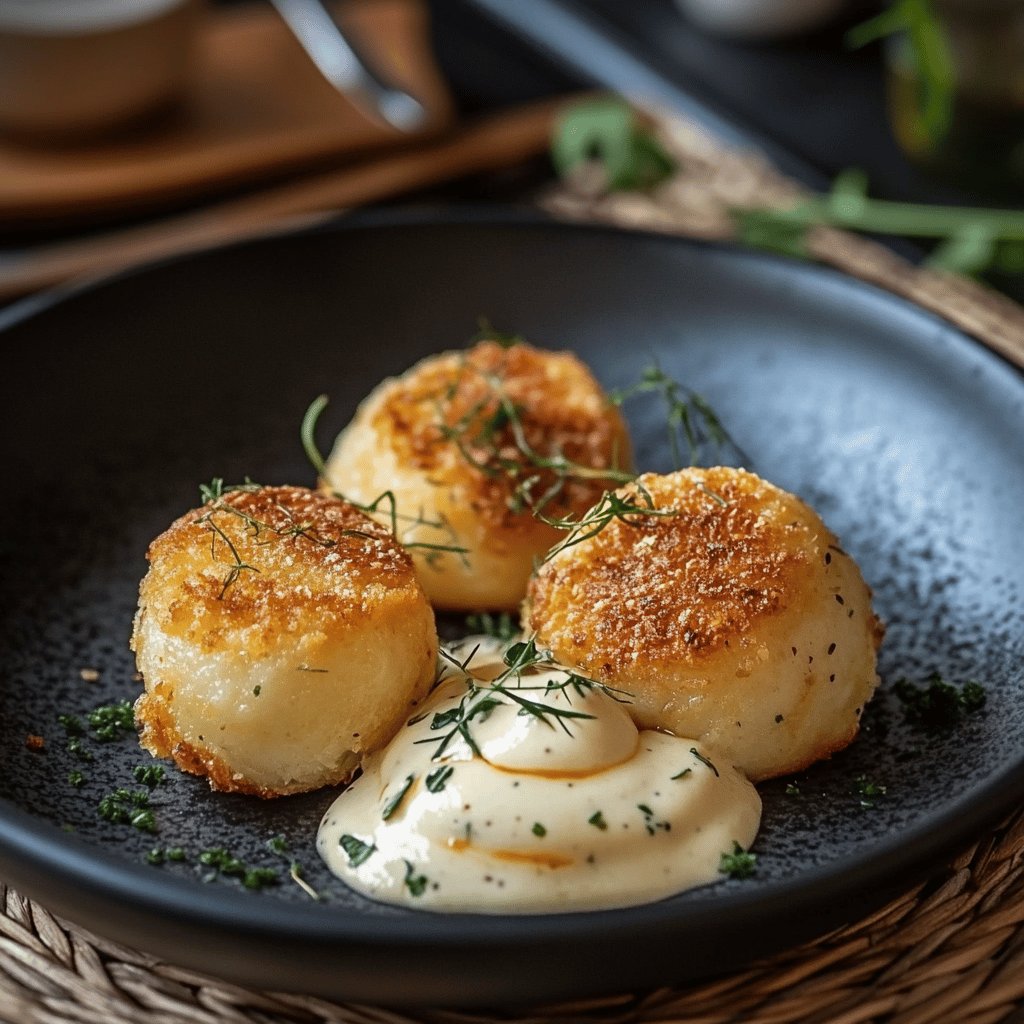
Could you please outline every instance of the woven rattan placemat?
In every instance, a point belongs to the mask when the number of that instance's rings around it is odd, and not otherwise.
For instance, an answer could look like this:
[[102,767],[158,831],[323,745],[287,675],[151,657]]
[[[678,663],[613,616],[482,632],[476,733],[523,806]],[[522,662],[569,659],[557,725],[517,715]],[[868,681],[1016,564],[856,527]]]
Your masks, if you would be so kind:
[[[394,1011],[331,1003],[314,997],[250,990],[168,964],[83,931],[0,885],[0,1018],[13,1024],[228,1024],[327,1024],[482,1024],[504,1020],[526,1024],[666,1022],[688,1024],[992,1024],[1024,1020],[1024,878],[1024,810],[967,849],[946,869],[868,918],[720,980],[670,989],[506,1014],[457,1013],[440,1010]],[[666,143],[679,158],[680,173],[650,194],[593,194],[585,180],[553,187],[540,197],[540,205],[561,218],[603,221],[706,238],[729,238],[733,229],[729,209],[791,202],[800,188],[777,173],[759,155],[727,149],[695,124],[675,119],[660,124]],[[941,315],[1024,367],[1024,308],[972,281],[916,268],[876,243],[832,230],[820,230],[809,241],[818,259],[893,291]]]

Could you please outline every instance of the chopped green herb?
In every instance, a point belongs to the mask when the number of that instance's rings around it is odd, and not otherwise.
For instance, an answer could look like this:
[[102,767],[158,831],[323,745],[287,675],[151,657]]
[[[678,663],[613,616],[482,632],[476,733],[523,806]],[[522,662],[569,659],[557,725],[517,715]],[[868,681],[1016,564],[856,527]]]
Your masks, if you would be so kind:
[[118,739],[124,734],[135,734],[136,729],[132,704],[127,699],[112,704],[99,706],[88,713],[87,719],[92,731],[94,738],[102,742],[110,742]]
[[985,706],[987,700],[987,696],[983,687],[978,683],[974,681],[969,681],[961,688],[960,699],[960,703],[964,710],[970,713],[980,710]]
[[71,754],[78,759],[84,762],[90,762],[94,760],[93,754],[84,746],[80,737],[74,736],[68,740],[66,749]]
[[414,865],[410,862],[406,860],[406,874],[404,879],[404,883],[412,896],[417,897],[421,896],[424,892],[429,881],[425,875],[416,875]]
[[145,856],[147,862],[154,865],[160,865],[166,862],[182,862],[186,860],[186,855],[184,850],[180,847],[171,847],[163,848],[155,847],[148,852]]
[[707,758],[700,753],[695,747],[691,747],[690,752],[695,758],[707,767],[714,773],[716,777],[720,777],[720,773],[714,764]]
[[271,852],[284,856],[288,849],[288,844],[285,836],[279,834],[267,840],[266,845]]
[[794,781],[786,784],[785,793],[788,796],[798,796],[802,794],[798,786]]
[[85,729],[81,721],[77,716],[66,714],[62,714],[58,716],[58,722],[64,729],[67,736],[72,737],[84,735]]
[[164,766],[156,764],[140,764],[133,767],[132,773],[137,783],[147,786],[149,789],[153,789],[167,781]]
[[608,829],[608,825],[603,815],[603,811],[597,810],[588,820],[588,824],[589,824],[603,831]]
[[546,836],[547,830],[544,825],[536,821],[533,825],[531,830],[534,835],[540,838]]
[[959,723],[965,714],[973,714],[985,707],[986,697],[984,689],[976,682],[968,682],[959,690],[953,685],[943,680],[938,673],[933,673],[926,688],[919,687],[905,679],[898,680],[893,686],[893,691],[902,706],[904,717],[910,724],[931,732],[949,732]]
[[870,780],[863,774],[856,778],[856,793],[860,798],[859,802],[862,809],[873,809],[876,805],[878,798],[886,796],[887,792],[886,786]]
[[261,692],[261,685],[257,684],[253,689],[253,694],[255,697],[259,697]]
[[405,780],[398,792],[387,801],[382,811],[382,820],[386,821],[390,819],[400,806],[415,780],[415,775],[410,774]]
[[199,863],[227,876],[240,877],[244,876],[247,870],[243,862],[229,853],[225,848],[213,848],[202,851],[199,855]]
[[734,840],[734,847],[731,853],[722,852],[718,871],[736,879],[747,879],[755,874],[757,857],[756,855],[744,850],[739,843]]
[[74,769],[70,771],[69,770],[67,778],[70,785],[76,788],[80,788],[85,783],[85,777],[82,772],[76,769]]
[[257,890],[269,885],[273,885],[278,883],[278,873],[274,868],[260,867],[247,869],[242,876],[242,884],[246,889]]
[[443,791],[454,770],[453,766],[442,766],[432,771],[426,776],[425,783],[427,790],[435,793]]
[[655,819],[653,810],[647,804],[638,804],[637,807],[644,816],[644,825],[648,834],[652,836],[659,830],[667,832],[671,830],[671,823],[667,821],[659,821]]
[[130,791],[122,787],[102,798],[98,805],[99,817],[116,824],[127,824],[141,831],[152,833],[157,831],[155,817],[149,806],[149,795],[144,791]]
[[671,777],[671,780],[677,780],[686,777],[692,773],[692,767],[687,767]]
[[377,850],[376,846],[365,842],[352,835],[344,834],[340,837],[339,844],[348,857],[350,866],[357,867],[364,863]]

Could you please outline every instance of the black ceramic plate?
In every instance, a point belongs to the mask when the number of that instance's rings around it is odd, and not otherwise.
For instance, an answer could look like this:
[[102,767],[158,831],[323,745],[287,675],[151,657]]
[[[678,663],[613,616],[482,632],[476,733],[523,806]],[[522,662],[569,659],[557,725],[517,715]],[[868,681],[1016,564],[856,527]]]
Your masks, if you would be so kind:
[[[721,970],[859,915],[975,835],[1024,793],[1024,609],[1017,586],[1024,574],[1020,527],[1024,496],[1024,384],[1019,374],[936,318],[839,275],[782,260],[655,237],[482,216],[443,220],[395,213],[357,218],[326,230],[261,240],[141,271],[10,316],[0,337],[3,359],[0,625],[0,870],[4,878],[75,921],[173,960],[261,986],[299,989],[361,1001],[495,1004],[666,984]],[[143,760],[131,737],[104,745],[86,738],[93,762],[75,761],[56,717],[138,692],[127,642],[147,541],[198,499],[197,484],[212,477],[312,484],[296,435],[306,403],[323,390],[333,397],[322,431],[325,444],[375,382],[429,353],[465,342],[482,314],[537,341],[578,350],[609,388],[629,383],[652,360],[706,394],[762,474],[813,502],[860,563],[889,629],[881,657],[890,729],[876,727],[845,752],[796,780],[800,795],[786,794],[788,779],[766,784],[757,873],[632,910],[539,917],[436,915],[377,906],[346,891],[321,869],[313,849],[314,828],[331,792],[269,803],[210,793],[201,781],[175,773],[153,796],[159,837],[99,821],[96,804]],[[934,671],[959,684],[974,678],[985,685],[988,704],[949,733],[926,734],[906,725],[890,689],[900,676],[922,683]],[[196,852],[222,845],[252,864],[288,866],[264,845],[279,833],[327,902],[316,905],[293,883],[252,894],[229,878],[204,883]],[[632,410],[640,466],[671,468],[654,403]],[[185,846],[189,862],[153,868],[142,860],[153,844]],[[859,776],[888,789],[861,807]],[[25,748],[28,733],[45,737],[43,753]],[[78,767],[86,780],[77,790],[66,779]]]

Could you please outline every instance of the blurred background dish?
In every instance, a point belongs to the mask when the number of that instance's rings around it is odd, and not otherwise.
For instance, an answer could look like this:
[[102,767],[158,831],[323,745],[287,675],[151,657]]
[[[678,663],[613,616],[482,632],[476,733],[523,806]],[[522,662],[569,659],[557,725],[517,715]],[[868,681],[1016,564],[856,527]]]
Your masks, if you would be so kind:
[[678,6],[695,25],[720,35],[749,39],[777,38],[818,28],[827,22],[845,6],[845,0],[677,0]]
[[0,4],[0,127],[37,140],[81,139],[114,129],[170,104],[181,93],[188,69],[203,0],[28,0],[7,0]]

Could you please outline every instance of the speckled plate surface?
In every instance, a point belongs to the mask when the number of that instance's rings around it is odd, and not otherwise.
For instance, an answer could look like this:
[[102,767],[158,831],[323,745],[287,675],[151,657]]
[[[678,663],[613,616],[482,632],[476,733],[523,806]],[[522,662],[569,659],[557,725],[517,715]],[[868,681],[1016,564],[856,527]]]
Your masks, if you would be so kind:
[[[1024,383],[1020,374],[937,319],[867,286],[809,266],[676,240],[467,213],[445,218],[395,212],[358,217],[325,230],[262,240],[145,270],[5,315],[0,336],[3,358],[0,616],[0,875],[88,928],[179,962],[253,984],[373,1002],[499,1004],[663,985],[717,972],[860,915],[971,839],[1024,795],[1024,550]],[[765,805],[757,874],[630,910],[540,917],[433,915],[378,906],[348,892],[321,869],[313,849],[315,827],[330,791],[271,803],[210,793],[201,781],[174,773],[152,796],[159,836],[100,821],[96,804],[144,761],[132,738],[102,744],[87,736],[88,763],[69,753],[58,717],[139,692],[127,641],[147,542],[197,499],[197,484],[212,477],[312,484],[298,441],[298,423],[310,398],[326,390],[333,399],[322,425],[325,444],[379,378],[470,337],[481,314],[538,342],[577,349],[609,388],[627,384],[652,360],[707,395],[761,474],[813,502],[861,565],[890,629],[880,657],[885,686],[872,730],[831,762],[761,787]],[[988,705],[949,733],[929,735],[907,725],[890,690],[900,676],[923,683],[932,672],[985,684]],[[282,868],[283,884],[252,894],[230,879],[207,880],[195,854],[217,845],[254,864]],[[640,467],[671,468],[654,404],[630,409]],[[190,860],[154,868],[143,857],[152,846],[181,845]],[[286,877],[292,857],[328,899],[318,905]],[[888,789],[864,808],[857,781],[862,775]],[[276,834],[286,837],[287,859],[265,847]],[[46,739],[41,753],[25,748],[28,733]],[[75,768],[86,777],[78,789],[66,780]]]

